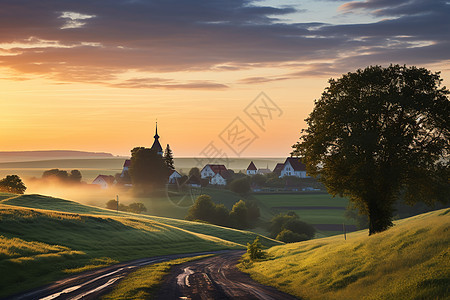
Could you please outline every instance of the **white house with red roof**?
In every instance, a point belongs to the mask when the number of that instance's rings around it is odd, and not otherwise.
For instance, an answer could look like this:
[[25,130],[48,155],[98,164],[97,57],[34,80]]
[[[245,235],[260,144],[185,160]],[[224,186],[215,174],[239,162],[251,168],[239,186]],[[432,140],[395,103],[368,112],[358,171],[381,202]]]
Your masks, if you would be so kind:
[[106,189],[113,185],[114,185],[114,180],[115,180],[114,176],[108,175],[98,175],[94,180],[92,183],[92,184],[99,185],[102,189]]
[[227,180],[231,178],[230,174],[227,169],[224,165],[208,164],[200,171],[201,177],[203,179],[208,178],[210,183],[210,184],[219,185],[226,185]]
[[246,174],[250,176],[257,174],[257,169],[254,163],[252,162],[254,161],[251,161],[246,171]]
[[301,178],[305,178],[309,177],[306,173],[306,166],[297,158],[290,157],[288,158],[287,158],[284,164],[279,177],[281,178],[287,176],[293,176]]

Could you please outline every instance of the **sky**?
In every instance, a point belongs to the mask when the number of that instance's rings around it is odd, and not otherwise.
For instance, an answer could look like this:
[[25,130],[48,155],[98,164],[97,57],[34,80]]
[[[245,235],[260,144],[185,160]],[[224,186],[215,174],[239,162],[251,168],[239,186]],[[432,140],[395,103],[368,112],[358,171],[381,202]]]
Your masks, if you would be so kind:
[[0,151],[49,150],[57,149],[108,152],[118,155],[128,155],[135,146],[151,146],[157,120],[161,145],[170,144],[175,157],[202,156],[280,157],[288,155],[305,125],[304,121],[327,85],[328,80],[370,65],[404,64],[425,67],[435,72],[440,71],[444,86],[450,83],[450,0],[377,0],[355,1],[323,0],[310,1],[276,0],[253,1],[245,0],[77,0],[71,1],[49,0],[34,1],[18,0],[0,0]]

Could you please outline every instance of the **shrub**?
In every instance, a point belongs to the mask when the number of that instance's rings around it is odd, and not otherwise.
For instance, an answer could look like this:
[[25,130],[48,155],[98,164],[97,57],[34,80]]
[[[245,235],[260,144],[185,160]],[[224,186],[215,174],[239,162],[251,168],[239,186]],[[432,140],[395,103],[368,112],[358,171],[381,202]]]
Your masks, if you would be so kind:
[[265,254],[262,249],[262,245],[259,240],[259,236],[255,238],[255,240],[251,243],[247,243],[247,253],[249,257],[251,260],[262,259],[265,257]]
[[248,209],[245,202],[242,200],[239,201],[233,205],[232,211],[230,213],[231,224],[236,228],[241,229],[248,228],[249,224],[248,219]]
[[300,234],[292,231],[288,229],[283,229],[276,237],[276,239],[286,243],[290,243],[304,241],[309,239],[309,237],[305,234]]
[[240,178],[233,180],[230,184],[230,190],[238,194],[239,194],[243,195],[248,193],[250,190],[250,181],[248,177],[246,176],[247,177]]

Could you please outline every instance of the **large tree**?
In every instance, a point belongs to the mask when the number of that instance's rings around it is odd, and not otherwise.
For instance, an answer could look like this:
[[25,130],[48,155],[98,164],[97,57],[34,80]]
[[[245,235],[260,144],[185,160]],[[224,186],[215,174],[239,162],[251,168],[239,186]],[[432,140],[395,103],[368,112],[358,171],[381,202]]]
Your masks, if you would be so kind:
[[162,156],[155,151],[148,148],[140,147],[136,147],[131,152],[131,164],[129,172],[132,180],[133,187],[135,191],[141,194],[146,194],[155,190],[155,188],[160,188],[167,182],[169,174],[169,170]]
[[17,175],[7,175],[6,177],[1,180],[0,181],[0,192],[14,193],[17,194],[24,194],[26,187],[19,176]]
[[392,65],[388,67],[374,66],[344,75],[338,79],[331,79],[321,98],[315,101],[315,108],[306,120],[308,128],[304,130],[299,142],[295,145],[293,154],[301,156],[307,167],[309,173],[323,182],[332,195],[347,196],[365,214],[369,217],[369,234],[383,231],[392,225],[393,203],[400,198],[411,204],[421,200],[429,204],[435,201],[448,202],[450,193],[449,187],[450,113],[449,91],[441,85],[440,75],[423,68]]

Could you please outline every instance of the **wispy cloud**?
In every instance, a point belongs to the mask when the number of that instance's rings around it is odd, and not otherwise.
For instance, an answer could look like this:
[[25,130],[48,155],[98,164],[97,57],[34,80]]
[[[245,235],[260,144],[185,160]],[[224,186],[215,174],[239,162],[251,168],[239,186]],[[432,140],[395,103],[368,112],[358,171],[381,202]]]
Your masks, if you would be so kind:
[[[69,1],[45,0],[18,4],[16,0],[3,0],[0,12],[0,66],[24,74],[36,74],[59,81],[73,81],[94,82],[119,87],[184,89],[189,88],[207,89],[227,88],[227,84],[205,80],[191,82],[140,80],[133,78],[119,82],[119,75],[131,71],[152,73],[207,70],[230,71],[264,66],[303,65],[303,69],[291,72],[296,76],[311,76],[355,68],[376,63],[380,64],[397,63],[422,64],[433,63],[450,59],[449,45],[450,5],[448,1],[430,0],[401,0],[397,1],[377,0],[357,1],[345,3],[340,6],[340,11],[347,13],[365,13],[387,18],[381,21],[365,24],[336,25],[323,23],[283,23],[283,18],[298,10],[290,6],[277,7],[263,6],[256,1],[244,0],[181,0],[169,1],[163,0],[141,1],[112,0],[107,3],[89,0]],[[271,77],[252,77],[236,81],[245,84],[282,80],[288,78],[283,75]]]

